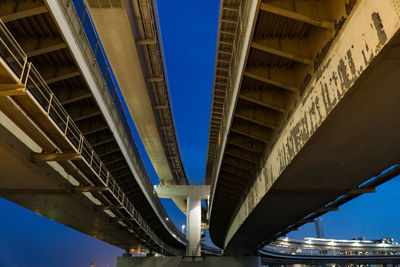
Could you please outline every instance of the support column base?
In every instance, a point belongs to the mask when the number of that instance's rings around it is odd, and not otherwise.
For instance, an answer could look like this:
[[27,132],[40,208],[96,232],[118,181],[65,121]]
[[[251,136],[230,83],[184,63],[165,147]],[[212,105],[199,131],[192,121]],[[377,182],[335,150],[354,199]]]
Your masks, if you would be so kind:
[[260,257],[256,256],[227,256],[215,257],[211,256],[206,258],[198,257],[117,257],[116,260],[115,267],[130,267],[134,266],[143,267],[155,267],[153,266],[162,267],[215,267],[261,267],[261,262]]

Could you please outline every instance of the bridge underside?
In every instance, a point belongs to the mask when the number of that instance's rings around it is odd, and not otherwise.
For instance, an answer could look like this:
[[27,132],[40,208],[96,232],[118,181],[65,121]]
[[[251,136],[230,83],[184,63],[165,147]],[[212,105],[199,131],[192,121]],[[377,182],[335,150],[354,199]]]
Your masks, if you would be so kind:
[[[244,43],[239,61],[243,68],[236,79],[228,82],[226,87],[231,86],[231,90],[226,92],[225,106],[219,133],[221,140],[214,157],[208,156],[214,168],[207,168],[206,176],[212,174],[214,193],[211,209],[210,231],[213,241],[227,251],[254,251],[257,247],[306,223],[310,216],[318,216],[336,208],[328,204],[342,196],[359,195],[359,185],[396,163],[400,159],[399,146],[396,141],[400,128],[397,116],[399,109],[395,99],[400,96],[397,87],[399,74],[396,70],[398,49],[398,25],[399,13],[393,7],[398,5],[398,0],[383,2],[379,1],[326,2],[320,1],[294,1],[292,6],[285,1],[254,1],[251,7],[255,15],[253,26],[246,29]],[[220,32],[228,31],[221,27]]]
[[396,40],[392,46],[386,48],[379,57],[374,61],[324,122],[306,144],[269,190],[239,229],[227,248],[237,249],[254,247],[271,237],[276,233],[296,222],[301,220],[304,216],[322,208],[324,204],[334,200],[345,192],[350,191],[368,179],[399,162],[400,156],[400,144],[397,140],[400,133],[400,121],[398,116],[400,109],[398,102],[400,95],[398,88],[400,81],[400,72],[397,67],[400,61],[392,56],[400,53]]
[[[32,153],[41,148],[29,140],[27,146],[24,142],[30,138],[24,135],[12,122],[8,120],[4,114],[0,112],[0,155],[1,159],[0,166],[1,171],[0,188],[0,196],[6,199],[53,220],[64,224],[72,228],[119,247],[124,248],[134,248],[138,246],[140,242],[136,238],[102,210],[100,206],[95,205],[91,200],[79,192],[74,192],[73,187],[70,181],[74,180],[71,176],[67,175],[62,167],[57,164],[50,166],[47,163],[37,164],[31,162]],[[84,193],[91,195],[91,199],[96,202],[96,192]],[[22,138],[26,140],[21,141]]]
[[[80,22],[73,5],[80,1],[37,1],[33,0],[25,1],[0,1],[0,17],[4,22],[12,35],[21,46],[35,67],[44,79],[54,96],[68,113],[69,119],[75,123],[96,154],[118,183],[126,195],[159,238],[174,247],[183,248],[184,246],[165,227],[165,220],[166,214],[159,200],[153,197],[151,182],[147,176],[136,148],[128,142],[128,138],[121,129],[122,125],[114,104],[118,104],[119,100],[115,99],[116,93],[111,94],[105,86],[100,67],[104,69],[101,52],[98,48],[95,57],[91,50],[84,30],[80,28]],[[3,196],[18,203],[16,196],[22,197],[25,207],[30,208],[29,202],[21,194],[15,195],[5,194]],[[24,128],[23,116],[11,118],[19,127]],[[65,13],[54,15],[54,6],[65,7]],[[0,47],[0,55],[7,61],[13,60]],[[58,221],[69,225],[69,215],[62,218],[57,218]],[[125,216],[118,208],[112,212],[121,218]],[[29,114],[29,119],[37,120],[36,114]],[[127,238],[115,233],[114,237],[121,237],[121,243]],[[62,23],[65,14],[70,21]],[[96,39],[91,36],[89,42],[93,43]],[[7,107],[2,105],[0,110],[5,111]],[[66,28],[71,31],[73,35],[68,35]],[[8,111],[7,116],[16,115]],[[49,203],[54,200],[58,198],[49,198]],[[121,226],[114,220],[115,227]],[[107,227],[103,228],[98,231],[106,231]],[[3,184],[2,188],[10,188]],[[82,231],[91,234],[83,228]],[[79,14],[81,19],[84,14]],[[149,187],[144,189],[142,185]],[[129,151],[130,157],[126,156]],[[43,211],[44,216],[48,213]],[[179,231],[175,229],[178,236]],[[102,239],[100,235],[95,236]],[[121,142],[125,142],[122,147]],[[52,213],[51,209],[47,212]]]

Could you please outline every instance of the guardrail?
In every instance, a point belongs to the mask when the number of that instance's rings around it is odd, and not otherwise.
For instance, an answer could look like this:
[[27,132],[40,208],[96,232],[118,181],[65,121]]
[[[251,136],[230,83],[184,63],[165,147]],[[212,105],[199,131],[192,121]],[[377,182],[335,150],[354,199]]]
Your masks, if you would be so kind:
[[[223,137],[228,130],[229,132],[229,113],[230,107],[236,103],[236,98],[235,100],[232,96],[236,77],[241,76],[240,70],[238,66],[240,58],[240,52],[243,48],[244,42],[244,36],[243,32],[249,22],[247,19],[247,14],[248,16],[251,1],[241,1],[239,6],[237,8],[237,12],[238,14],[235,22],[236,26],[233,42],[232,56],[230,61],[229,66],[228,76],[226,80],[226,92],[224,100],[224,110],[221,123],[219,136]],[[222,146],[216,146],[215,154],[215,158],[213,166],[212,173],[211,177],[216,179],[218,167],[216,163],[218,163],[221,156],[222,151],[221,150]],[[211,192],[214,192],[216,184],[214,179],[211,182]],[[213,194],[211,194],[211,204],[213,200]],[[243,197],[241,201],[244,201],[244,197]],[[218,62],[218,57],[215,61]]]
[[138,172],[140,180],[142,181],[145,186],[146,191],[148,195],[153,197],[155,206],[157,206],[162,218],[166,220],[164,222],[179,239],[186,240],[184,236],[174,224],[166,212],[159,199],[153,193],[153,185],[145,167],[142,161],[133,136],[132,131],[129,125],[128,120],[123,107],[124,100],[120,94],[117,83],[114,78],[115,77],[109,64],[95,28],[85,1],[81,0],[61,0],[62,4],[66,7],[68,7],[72,1],[74,11],[80,24],[79,27],[79,35],[85,38],[92,54],[90,55],[93,65],[97,65],[100,73],[98,75],[96,72],[94,76],[101,80],[101,83],[112,99],[114,105],[125,132],[125,136],[129,143],[135,157],[131,159],[133,161],[140,172]]
[[165,251],[178,255],[183,253],[179,250],[173,249],[167,245],[156,235],[145,221],[136,210],[114,178],[100,159],[74,122],[53,93],[45,81],[37,70],[29,60],[27,56],[8,30],[3,22],[0,19],[0,56],[8,65],[17,77],[19,77],[19,85],[23,86],[26,90],[26,94],[39,105],[43,112],[47,114],[48,119],[52,121],[64,135],[77,153],[81,154],[82,159],[98,178],[98,182],[104,185],[111,194],[119,203],[131,217],[157,245]]

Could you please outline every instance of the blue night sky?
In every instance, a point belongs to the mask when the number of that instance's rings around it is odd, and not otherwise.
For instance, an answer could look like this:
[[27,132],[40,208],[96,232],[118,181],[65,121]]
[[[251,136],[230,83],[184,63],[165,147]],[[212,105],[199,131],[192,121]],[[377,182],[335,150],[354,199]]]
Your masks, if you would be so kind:
[[[210,0],[202,1],[186,1],[182,0],[168,1],[158,0],[158,4],[164,51],[176,129],[182,155],[187,173],[193,182],[197,183],[203,180],[205,169],[214,66],[219,8],[219,1]],[[0,209],[3,214],[0,221],[0,266],[89,266],[92,261],[98,266],[113,266],[115,257],[123,254],[122,250],[57,223],[0,198]],[[322,217],[325,236],[331,238],[348,238],[364,236],[368,239],[387,237],[394,237],[396,241],[400,241],[400,222],[397,214],[400,214],[400,179],[396,178],[377,188],[377,193],[364,195],[342,206],[339,211],[328,213]],[[162,200],[166,209],[179,228],[185,223],[186,219],[170,200]],[[315,236],[314,224],[307,224],[295,232],[289,234],[290,237],[301,238],[307,236]],[[148,158],[142,157],[155,184],[158,180]],[[144,155],[143,146],[138,142],[139,148]]]

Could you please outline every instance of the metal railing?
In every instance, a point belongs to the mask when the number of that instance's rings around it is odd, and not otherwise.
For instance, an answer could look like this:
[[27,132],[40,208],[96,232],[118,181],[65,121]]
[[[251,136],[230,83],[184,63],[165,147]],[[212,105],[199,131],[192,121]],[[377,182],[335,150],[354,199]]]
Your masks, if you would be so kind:
[[298,255],[343,256],[371,256],[394,255],[400,255],[400,245],[394,241],[386,242],[385,239],[377,240],[343,240],[335,239],[313,238],[296,239],[285,237],[281,237],[265,246],[260,250],[293,255]]
[[[143,35],[139,32],[140,38],[145,39],[156,40],[155,44],[151,46],[154,50],[149,47],[143,47],[143,51],[149,55],[149,63],[143,65],[143,67],[147,66],[150,75],[158,75],[164,79],[156,84],[154,88],[157,93],[164,96],[163,101],[154,95],[153,94],[154,105],[166,104],[168,107],[163,110],[169,113],[165,117],[163,112],[158,113],[164,121],[170,119],[172,128],[168,130],[173,137],[172,140],[176,140],[175,145],[178,166],[174,162],[173,165],[169,159],[169,164],[177,184],[191,184],[187,176],[182,159],[179,144],[177,140],[176,131],[172,111],[173,113],[170,97],[168,90],[168,81],[165,69],[162,51],[162,42],[160,32],[158,28],[158,21],[156,5],[156,0],[136,0],[137,5],[134,4],[134,10],[142,15],[136,18],[136,22],[143,25]],[[166,142],[171,141],[163,131],[160,131],[160,135],[164,137],[163,141]],[[152,90],[148,87],[150,94],[152,94]],[[151,51],[155,51],[154,55]],[[168,147],[173,147],[169,145]]]
[[[240,52],[243,48],[244,42],[244,30],[249,22],[248,18],[247,20],[251,1],[241,1],[237,9],[238,14],[236,22],[236,26],[235,33],[233,41],[233,45],[232,54],[229,67],[228,76],[226,82],[226,92],[224,100],[224,109],[220,129],[220,136],[223,137],[228,130],[229,132],[229,112],[226,112],[232,107],[230,106],[236,103],[236,99],[233,99],[233,87],[235,84],[235,79],[241,75],[238,65],[240,57]],[[212,173],[212,177],[216,179],[217,172],[218,168],[217,164],[219,161],[219,159],[222,155],[221,146],[217,146],[215,152],[215,156]],[[214,192],[216,184],[214,179],[212,180],[211,187],[212,185],[211,192]],[[212,204],[212,198],[211,201]]]
[[141,156],[137,148],[123,105],[124,101],[122,97],[113,73],[111,69],[95,28],[85,1],[81,0],[62,0],[63,5],[67,8],[72,1],[74,10],[79,22],[79,35],[85,39],[92,53],[93,54],[85,56],[90,56],[92,57],[88,60],[92,62],[93,66],[97,65],[99,71],[94,76],[98,78],[103,87],[109,94],[124,130],[125,138],[130,144],[125,147],[130,147],[134,155],[131,159],[139,171],[138,172],[139,177],[145,186],[145,189],[149,196],[153,197],[153,202],[156,206],[162,217],[165,221],[164,222],[177,237],[182,240],[186,240],[182,233],[178,230],[166,212],[159,199],[153,194],[153,185],[145,167],[141,159]]
[[95,175],[98,180],[96,181],[105,186],[110,193],[114,197],[130,216],[159,247],[168,252],[179,255],[181,251],[172,248],[165,244],[152,230],[145,220],[141,217],[116,181],[107,169],[105,165],[100,159],[74,122],[50,89],[45,81],[37,70],[28,59],[25,53],[13,37],[4,24],[0,19],[0,56],[8,65],[19,79],[19,84],[26,87],[26,93],[39,107],[42,111],[64,136],[74,150],[81,155],[84,162]]

